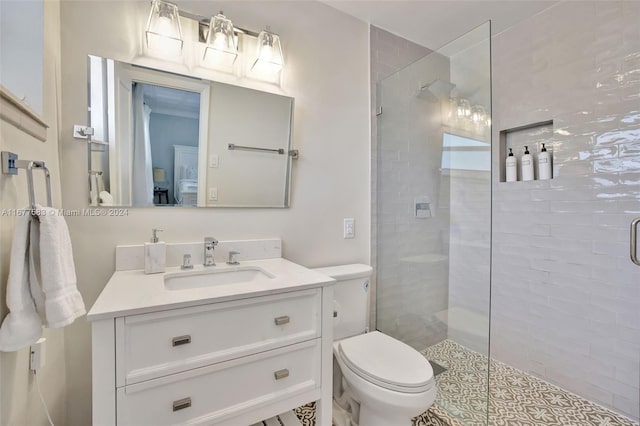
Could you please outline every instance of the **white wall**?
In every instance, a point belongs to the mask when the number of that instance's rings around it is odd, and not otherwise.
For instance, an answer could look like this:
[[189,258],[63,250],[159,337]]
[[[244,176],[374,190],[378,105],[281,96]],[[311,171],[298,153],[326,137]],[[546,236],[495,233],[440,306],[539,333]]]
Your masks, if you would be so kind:
[[[128,217],[90,217],[68,218],[76,255],[79,289],[90,307],[114,271],[114,249],[117,244],[139,243],[147,240],[153,227],[164,228],[163,239],[167,241],[201,241],[206,234],[222,239],[282,237],[284,257],[307,266],[316,266],[369,261],[369,130],[368,29],[366,24],[317,2],[284,2],[192,2],[194,12],[211,15],[222,9],[237,25],[258,30],[268,24],[281,35],[286,63],[283,93],[295,98],[294,147],[300,150],[301,158],[293,165],[291,209],[130,209]],[[87,206],[86,145],[71,137],[72,125],[86,122],[86,54],[92,54],[132,62],[139,49],[149,8],[148,2],[62,2],[62,129],[63,202],[67,209]],[[91,402],[90,375],[90,330],[88,322],[77,321],[66,334],[69,397],[68,425],[85,425],[90,423]],[[342,239],[342,221],[343,217],[354,217],[356,221],[356,239]],[[87,22],[88,16],[101,18]]]
[[[228,149],[226,144],[233,143],[237,145],[271,149],[288,149],[292,127],[291,119],[292,107],[292,100],[288,97],[246,89],[242,89],[226,84],[211,84],[211,93],[210,126],[207,155],[218,155],[218,168],[208,167],[206,173],[206,205],[237,206],[284,206],[287,193],[287,167],[290,156]],[[208,199],[209,188],[216,188],[218,196],[217,201]]]
[[[43,119],[49,126],[46,142],[42,142],[22,132],[11,124],[0,122],[0,149],[14,152],[22,159],[43,160],[50,171],[54,206],[61,207],[60,167],[58,161],[58,120],[57,95],[59,91],[59,81],[56,77],[60,75],[59,14],[59,3],[53,0],[45,2],[43,31],[47,36],[44,46],[44,53],[40,63],[44,65]],[[6,353],[0,352],[0,368],[2,372],[0,383],[0,424],[8,426],[37,425],[47,424],[47,420],[40,402],[29,366],[29,349]],[[54,422],[60,425],[66,424],[66,405],[67,399],[65,369],[65,346],[63,329],[45,329],[46,345],[46,364],[38,373],[40,385]],[[17,176],[0,175],[0,208],[5,209],[23,208],[29,204],[25,171],[21,170]],[[6,284],[9,266],[9,256],[15,222],[15,217],[0,215],[0,319],[7,313],[5,304]],[[37,200],[43,200],[45,195],[42,175],[36,171],[34,175],[36,179]],[[32,77],[26,73],[23,84],[27,85]]]
[[493,168],[493,250],[491,355],[498,359],[638,420],[638,382],[640,362],[640,269],[629,262],[629,222],[640,214],[639,94],[640,50],[640,2],[575,2],[567,0],[493,37],[493,57],[494,143],[498,143],[498,130],[554,119],[554,180],[500,184],[498,149],[494,149]]

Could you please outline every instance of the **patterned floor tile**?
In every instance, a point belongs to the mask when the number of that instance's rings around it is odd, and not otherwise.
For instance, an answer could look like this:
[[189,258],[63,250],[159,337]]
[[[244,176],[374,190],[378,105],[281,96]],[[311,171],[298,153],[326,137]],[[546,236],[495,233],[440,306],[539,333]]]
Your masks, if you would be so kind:
[[447,367],[448,371],[436,377],[439,392],[436,404],[464,425],[475,426],[486,425],[488,416],[488,424],[492,426],[632,426],[639,424],[560,388],[523,372],[503,363],[492,360],[490,364],[489,384],[489,403],[487,408],[487,358],[462,346],[451,340],[446,340],[421,351],[425,356]]
[[[445,340],[422,351],[424,356],[448,369],[437,376],[438,394],[435,404],[424,413],[413,419],[413,426],[480,426],[488,424],[492,426],[639,426],[632,421],[562,389],[497,361],[491,361],[490,366],[486,357],[462,346],[451,340]],[[315,404],[308,404],[295,411],[304,426],[315,426]],[[490,378],[487,382],[487,369],[490,369]],[[489,400],[487,404],[487,388],[489,388]]]

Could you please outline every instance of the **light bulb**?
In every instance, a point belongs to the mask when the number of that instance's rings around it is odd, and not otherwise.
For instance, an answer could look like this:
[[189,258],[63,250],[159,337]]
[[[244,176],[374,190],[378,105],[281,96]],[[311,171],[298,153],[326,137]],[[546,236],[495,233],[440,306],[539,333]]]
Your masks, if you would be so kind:
[[266,44],[264,45],[263,45],[260,51],[260,60],[267,61],[272,61],[273,57],[273,47],[270,45]]

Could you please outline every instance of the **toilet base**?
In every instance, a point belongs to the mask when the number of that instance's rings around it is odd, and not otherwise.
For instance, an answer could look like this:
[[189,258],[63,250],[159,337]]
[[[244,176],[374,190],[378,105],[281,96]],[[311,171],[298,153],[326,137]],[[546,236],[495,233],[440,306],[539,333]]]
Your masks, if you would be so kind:
[[346,382],[344,382],[345,390],[338,400],[333,399],[333,426],[410,426],[412,419],[428,409],[433,403],[436,397],[437,391],[435,387],[420,396],[424,403],[416,412],[416,408],[404,407],[400,407],[380,401],[372,405],[362,404],[361,398],[357,398]]

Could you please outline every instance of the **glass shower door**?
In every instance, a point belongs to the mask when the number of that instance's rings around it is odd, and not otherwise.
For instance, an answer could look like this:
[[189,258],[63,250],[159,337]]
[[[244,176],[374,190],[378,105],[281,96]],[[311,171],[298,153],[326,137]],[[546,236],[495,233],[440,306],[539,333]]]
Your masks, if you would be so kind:
[[378,116],[377,175],[376,328],[420,350],[433,364],[439,390],[435,405],[425,416],[451,417],[464,424],[487,424],[491,214],[491,99],[490,22],[483,25],[378,83],[378,100],[383,112]]

